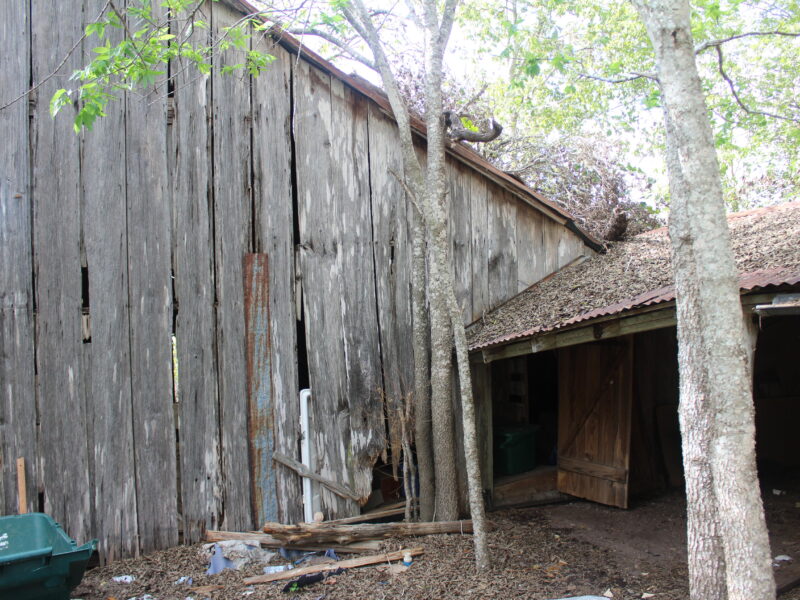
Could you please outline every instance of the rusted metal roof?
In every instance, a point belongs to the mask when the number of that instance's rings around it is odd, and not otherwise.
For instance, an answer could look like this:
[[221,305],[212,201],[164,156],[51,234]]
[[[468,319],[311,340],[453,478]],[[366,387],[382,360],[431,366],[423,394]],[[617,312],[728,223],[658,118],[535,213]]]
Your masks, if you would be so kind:
[[[617,244],[606,255],[593,257],[579,264],[566,267],[548,278],[537,283],[487,314],[472,325],[468,332],[470,350],[475,351],[574,326],[599,318],[620,315],[628,311],[673,301],[675,296],[672,280],[669,242],[666,227],[639,235],[627,242]],[[744,293],[770,288],[800,285],[800,203],[796,202],[731,214],[728,218],[735,259],[740,273],[740,290]]]

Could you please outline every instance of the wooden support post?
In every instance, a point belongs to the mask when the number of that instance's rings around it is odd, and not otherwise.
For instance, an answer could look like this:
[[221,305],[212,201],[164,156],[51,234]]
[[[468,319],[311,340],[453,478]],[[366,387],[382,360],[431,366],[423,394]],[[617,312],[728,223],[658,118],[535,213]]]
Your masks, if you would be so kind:
[[27,514],[27,489],[26,484],[25,461],[24,457],[19,457],[16,462],[17,468],[18,505],[18,514]]

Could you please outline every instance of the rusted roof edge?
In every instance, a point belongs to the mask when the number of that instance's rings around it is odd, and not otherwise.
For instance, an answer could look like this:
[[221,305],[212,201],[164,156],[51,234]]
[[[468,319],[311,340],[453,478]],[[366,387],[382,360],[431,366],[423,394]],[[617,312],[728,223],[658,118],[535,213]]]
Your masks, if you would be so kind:
[[[539,336],[569,329],[587,327],[602,319],[606,320],[610,317],[617,319],[622,318],[638,309],[672,302],[675,298],[674,286],[666,286],[644,292],[636,297],[579,314],[557,326],[535,327],[527,330],[498,337],[490,341],[470,346],[469,353],[503,347],[507,344],[530,340]],[[794,286],[800,284],[800,270],[786,275],[787,268],[777,268],[740,274],[739,281],[741,295],[758,290],[786,286]]]

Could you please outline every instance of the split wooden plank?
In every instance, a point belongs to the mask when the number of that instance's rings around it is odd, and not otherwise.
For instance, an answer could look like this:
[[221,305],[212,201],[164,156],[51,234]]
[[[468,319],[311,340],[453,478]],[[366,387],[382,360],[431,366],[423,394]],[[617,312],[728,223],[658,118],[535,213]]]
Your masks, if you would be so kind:
[[245,585],[268,583],[281,580],[294,579],[303,575],[339,569],[348,569],[403,560],[404,556],[409,555],[413,557],[424,553],[423,548],[413,548],[382,554],[355,558],[326,564],[312,565],[271,574],[252,577],[244,579]]
[[401,428],[397,414],[400,400],[413,390],[413,340],[410,329],[412,321],[411,306],[411,273],[412,265],[413,207],[396,176],[403,176],[402,151],[396,142],[397,128],[374,104],[369,111],[369,152],[372,216],[377,302],[384,392],[388,401],[386,406],[389,443],[393,473],[399,472],[401,453]]
[[[0,287],[0,379],[3,383],[0,387],[0,514],[11,514],[18,503],[14,469],[10,458],[19,455],[27,456],[29,473],[26,490],[29,499],[35,498],[38,467],[36,428],[35,361],[34,346],[32,232],[31,228],[30,149],[28,122],[29,97],[26,97],[0,111],[0,134],[4,147],[0,157]],[[9,49],[0,54],[0,105],[6,105],[25,90],[31,81],[30,64],[30,1],[0,2],[0,29]]]
[[461,521],[425,522],[401,522],[374,524],[343,525],[320,523],[304,523],[293,525],[286,525],[278,523],[267,523],[262,527],[263,532],[290,543],[324,543],[328,542],[342,544],[366,540],[384,539],[384,538],[456,533],[471,534],[473,530],[471,519]]
[[[138,554],[138,526],[133,429],[129,313],[128,249],[126,187],[125,103],[110,103],[105,117],[97,120],[91,132],[86,132],[82,149],[82,206],[86,277],[88,281],[88,298],[84,298],[84,311],[88,312],[91,342],[82,344],[88,356],[86,363],[87,415],[91,415],[88,428],[90,439],[89,454],[92,482],[93,529],[100,540],[98,548],[102,560],[106,562]],[[97,15],[103,6],[103,0],[91,0],[86,13]],[[112,44],[120,41],[124,34],[118,30],[108,30]],[[83,50],[84,61],[88,63],[96,55],[87,45]]]
[[228,540],[256,540],[263,546],[273,548],[280,548],[284,547],[304,551],[323,551],[331,548],[337,553],[358,553],[373,552],[379,550],[382,542],[378,540],[366,541],[343,545],[319,544],[296,544],[288,545],[287,542],[261,532],[239,532],[217,531],[207,531],[205,537],[206,542],[216,542]]
[[[303,291],[302,300],[310,385],[313,393],[310,407],[311,425],[312,470],[331,481],[350,482],[347,457],[350,440],[350,407],[347,393],[345,350],[343,335],[343,289],[346,284],[342,268],[344,251],[341,210],[341,199],[334,192],[335,172],[342,168],[331,153],[336,133],[332,124],[331,77],[300,60],[294,67],[294,130],[296,146],[297,190],[300,237],[298,250]],[[320,495],[322,511],[330,518],[350,516],[358,513],[358,504],[322,489]]]
[[[295,309],[294,218],[291,183],[291,113],[290,94],[292,57],[280,47],[266,47],[272,40],[260,39],[261,50],[271,52],[276,58],[265,71],[251,81],[253,120],[252,126],[253,182],[256,249],[269,255],[269,305],[271,346],[274,350],[271,368],[273,435],[275,450],[296,458],[299,445],[299,417],[297,337],[297,318]],[[301,521],[303,517],[301,479],[291,470],[279,464],[275,472],[275,493],[278,515],[272,519],[287,522]]]
[[[175,546],[178,541],[176,442],[173,402],[172,345],[171,337],[173,318],[171,247],[172,243],[170,190],[167,153],[167,99],[163,89],[149,88],[140,92],[128,92],[126,99],[126,143],[128,238],[132,402],[136,409],[133,414],[136,469],[137,502],[140,549],[144,552]],[[164,16],[165,8],[155,4],[156,19]]]
[[[70,537],[83,540],[91,537],[91,500],[86,425],[87,419],[82,358],[81,300],[82,296],[81,272],[80,139],[73,131],[74,106],[65,106],[55,120],[49,113],[49,100],[68,75],[81,66],[80,52],[70,55],[70,50],[83,33],[82,12],[65,5],[54,6],[50,0],[32,0],[30,17],[32,82],[41,85],[38,89],[32,116],[32,181],[34,270],[36,275],[37,318],[36,337],[39,413],[40,468],[37,478],[38,489],[44,493],[44,510],[63,526]],[[65,57],[69,57],[58,72],[52,76]],[[19,450],[12,456],[24,454]]]
[[[357,493],[359,504],[364,504],[372,491],[373,467],[385,447],[385,418],[379,392],[382,382],[373,243],[372,211],[370,202],[368,112],[368,99],[331,77],[331,155],[336,167],[331,171],[333,193],[336,201],[340,251],[338,256],[342,279],[341,297],[339,301],[344,355],[345,381],[343,401],[349,406],[349,438],[344,456],[348,478],[343,480]],[[358,513],[351,508],[349,514]]]
[[[179,446],[183,536],[186,543],[201,541],[205,530],[218,528],[223,514],[221,461],[219,444],[220,432],[215,312],[214,241],[212,232],[213,200],[210,187],[213,168],[207,148],[211,142],[210,115],[212,103],[210,78],[197,78],[196,73],[174,66],[175,77],[174,120],[171,128],[172,148],[170,159],[174,222],[173,257],[175,303],[177,310],[175,325],[179,379],[177,406],[179,425]],[[194,27],[191,39],[202,45],[210,45],[210,36],[206,29]],[[207,4],[199,8],[197,18],[210,22]]]
[[358,523],[403,515],[405,514],[405,502],[401,502],[398,506],[388,507],[381,509],[367,512],[356,516],[328,521],[322,522],[327,525],[338,524],[351,524]]
[[[220,408],[221,426],[222,485],[224,508],[223,528],[235,530],[251,529],[257,525],[253,522],[250,494],[251,488],[247,436],[241,433],[247,431],[247,412],[244,305],[243,294],[243,256],[252,250],[252,208],[250,165],[250,76],[240,72],[223,76],[224,67],[244,62],[242,52],[232,50],[218,55],[212,77],[213,99],[214,221],[216,266],[217,330]],[[220,32],[240,21],[241,16],[220,3],[210,3],[214,31]]]
[[349,488],[311,471],[306,466],[299,462],[278,452],[274,452],[272,457],[274,461],[278,462],[290,468],[302,476],[311,479],[320,483],[332,492],[343,498],[355,501],[359,501],[359,497]]

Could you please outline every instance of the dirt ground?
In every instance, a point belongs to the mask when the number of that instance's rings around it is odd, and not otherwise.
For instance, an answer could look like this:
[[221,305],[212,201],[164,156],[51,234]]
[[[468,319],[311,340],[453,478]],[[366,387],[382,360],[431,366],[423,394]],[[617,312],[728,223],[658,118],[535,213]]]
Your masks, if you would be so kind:
[[[495,527],[489,536],[494,565],[490,572],[478,575],[474,572],[471,536],[441,535],[413,539],[385,541],[385,549],[420,546],[426,550],[406,572],[395,576],[372,567],[355,569],[297,592],[283,594],[283,582],[248,587],[242,583],[243,577],[260,573],[260,567],[208,576],[198,546],[180,547],[89,571],[71,597],[86,600],[171,600],[295,598],[306,600],[358,599],[362,600],[468,598],[512,600],[517,598],[552,599],[571,596],[612,594],[615,600],[650,598],[654,600],[682,600],[688,597],[687,574],[685,559],[685,503],[679,491],[636,502],[631,510],[624,511],[582,501],[554,505],[501,511],[489,515]],[[774,556],[784,554],[800,561],[800,485],[786,487],[780,496],[765,488],[764,495]],[[133,575],[136,579],[130,584],[113,583],[112,576]],[[781,595],[782,600],[800,600],[800,587]],[[180,577],[192,577],[192,585],[175,583]],[[784,563],[776,570],[797,568],[793,561]],[[208,591],[192,589],[210,584],[221,588]],[[274,565],[287,562],[277,556]]]

